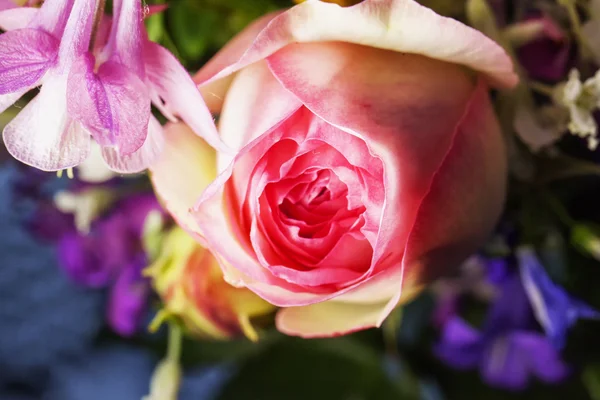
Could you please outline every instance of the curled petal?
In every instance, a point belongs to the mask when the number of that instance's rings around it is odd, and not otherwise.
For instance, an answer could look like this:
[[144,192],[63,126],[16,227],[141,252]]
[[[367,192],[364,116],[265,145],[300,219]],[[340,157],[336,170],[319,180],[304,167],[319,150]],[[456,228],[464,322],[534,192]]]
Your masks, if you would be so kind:
[[55,62],[59,45],[59,41],[51,35],[43,31],[34,29],[23,29],[0,34],[0,95],[19,91],[37,84],[42,77]]
[[148,130],[148,122],[151,114],[149,97],[142,81],[124,65],[111,61],[102,64],[97,73],[94,72],[95,62],[94,56],[88,55],[72,66],[69,76],[67,96],[68,111],[73,118],[81,123],[101,146],[114,146],[120,155],[128,155],[139,149],[145,141]]
[[[201,84],[225,76],[274,53],[291,43],[316,42],[347,42],[405,53],[420,54],[431,58],[464,65],[489,77],[491,82],[500,87],[513,87],[518,81],[510,58],[501,47],[480,32],[452,19],[441,16],[412,0],[366,0],[352,7],[344,7],[319,1],[306,1],[273,18],[266,27],[257,33],[256,25],[249,27],[231,47],[226,48],[196,76],[196,81]],[[243,44],[250,42],[250,46],[244,48]]]
[[68,116],[66,102],[66,83],[64,78],[58,77],[52,77],[43,85],[39,94],[4,128],[3,137],[7,149],[12,156],[24,163],[46,171],[55,171],[76,166],[86,159],[90,151],[90,136],[77,122]]

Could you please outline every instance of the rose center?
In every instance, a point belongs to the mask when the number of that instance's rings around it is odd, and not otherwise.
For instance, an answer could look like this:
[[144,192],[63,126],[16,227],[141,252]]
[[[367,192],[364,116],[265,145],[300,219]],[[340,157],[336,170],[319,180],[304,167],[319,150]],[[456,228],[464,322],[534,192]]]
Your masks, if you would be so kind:
[[331,170],[325,169],[318,172],[316,179],[308,180],[306,174],[298,178],[298,183],[294,185],[279,205],[279,211],[282,218],[287,225],[298,227],[298,236],[302,238],[317,238],[322,237],[330,231],[330,225],[336,223],[352,224],[364,210],[364,208],[350,210],[347,197],[348,193],[347,185],[341,181]]

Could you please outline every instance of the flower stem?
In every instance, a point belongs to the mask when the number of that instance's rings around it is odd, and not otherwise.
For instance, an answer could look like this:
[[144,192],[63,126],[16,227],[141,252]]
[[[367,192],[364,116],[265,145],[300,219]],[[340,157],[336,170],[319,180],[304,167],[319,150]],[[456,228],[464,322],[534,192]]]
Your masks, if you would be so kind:
[[176,323],[171,323],[169,326],[169,332],[167,352],[167,359],[179,362],[181,356],[182,338],[182,330],[180,326]]
[[559,4],[560,4],[565,8],[567,12],[572,26],[573,32],[578,42],[581,47],[581,55],[584,60],[590,58],[592,53],[590,44],[584,34],[583,34],[581,22],[577,10],[577,4],[576,0],[559,0]]
[[555,197],[551,193],[546,192],[543,197],[547,203],[550,208],[562,223],[566,226],[570,228],[574,226],[576,222],[569,214],[567,210],[561,202]]
[[543,83],[532,81],[528,81],[529,85],[532,90],[534,90],[534,91],[552,98],[553,97],[555,92],[554,88],[550,85],[548,85]]
[[97,0],[97,4],[94,16],[94,19],[92,27],[90,43],[89,47],[89,51],[92,53],[95,47],[98,30],[100,23],[104,15],[106,4],[106,0]]

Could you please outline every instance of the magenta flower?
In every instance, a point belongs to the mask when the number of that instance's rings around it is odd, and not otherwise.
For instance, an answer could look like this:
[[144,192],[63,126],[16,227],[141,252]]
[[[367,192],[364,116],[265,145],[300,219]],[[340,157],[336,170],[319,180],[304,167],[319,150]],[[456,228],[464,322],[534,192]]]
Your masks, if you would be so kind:
[[223,149],[210,114],[198,90],[188,74],[174,56],[162,47],[148,40],[142,24],[143,17],[140,0],[114,0],[113,19],[98,14],[98,1],[46,0],[39,10],[24,7],[0,12],[0,27],[11,31],[0,35],[0,113],[29,90],[42,84],[40,92],[5,128],[3,134],[6,147],[13,156],[23,162],[43,170],[58,170],[75,166],[84,161],[90,153],[90,137],[101,146],[104,159],[109,167],[118,172],[138,172],[147,168],[159,155],[163,147],[163,133],[161,125],[151,114],[151,101],[170,119],[181,118],[212,145]]

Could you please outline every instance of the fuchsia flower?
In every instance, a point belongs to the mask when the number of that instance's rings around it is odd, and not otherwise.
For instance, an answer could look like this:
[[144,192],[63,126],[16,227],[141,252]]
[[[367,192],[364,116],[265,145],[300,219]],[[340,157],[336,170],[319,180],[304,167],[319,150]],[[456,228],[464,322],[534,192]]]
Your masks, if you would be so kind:
[[104,159],[110,168],[119,172],[138,172],[145,169],[159,154],[163,147],[163,134],[161,125],[151,114],[151,101],[172,121],[178,115],[199,135],[209,131],[209,136],[204,138],[211,144],[223,149],[214,128],[213,120],[191,78],[172,54],[160,46],[148,40],[143,28],[141,4],[139,0],[114,0],[112,26],[106,35],[106,24],[112,22],[104,16],[100,29],[94,30],[98,1],[47,0],[39,10],[25,7],[0,12],[0,27],[10,31],[0,36],[0,113],[6,109],[28,91],[42,84],[40,92],[4,129],[3,136],[8,151],[18,160],[43,170],[60,170],[78,165],[86,159],[90,152],[90,136],[101,146]]

